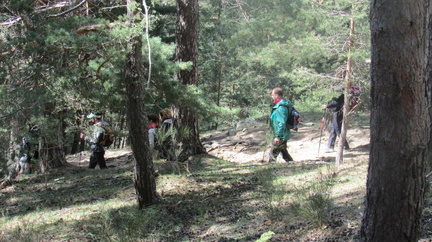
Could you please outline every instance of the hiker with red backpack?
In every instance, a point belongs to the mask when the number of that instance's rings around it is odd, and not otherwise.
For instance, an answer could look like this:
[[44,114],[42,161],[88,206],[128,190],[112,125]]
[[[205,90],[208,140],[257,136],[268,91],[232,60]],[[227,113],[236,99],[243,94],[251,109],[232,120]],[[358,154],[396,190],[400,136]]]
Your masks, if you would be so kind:
[[109,128],[109,124],[102,119],[102,114],[95,114],[91,113],[86,117],[92,119],[94,130],[93,128],[93,133],[92,137],[87,136],[81,132],[80,138],[85,140],[91,143],[91,152],[89,165],[89,169],[94,169],[98,164],[101,169],[107,169],[105,158],[104,159],[105,150],[103,146],[103,142],[105,138],[107,131],[106,129]]
[[280,88],[276,88],[272,90],[271,95],[274,105],[271,112],[270,119],[270,123],[271,129],[273,133],[272,148],[270,154],[269,162],[272,163],[276,162],[277,156],[281,153],[283,158],[287,163],[293,161],[293,159],[289,153],[287,149],[287,142],[291,137],[291,133],[286,123],[288,119],[289,113],[289,107],[292,106],[291,101],[287,100],[283,98],[283,90]]

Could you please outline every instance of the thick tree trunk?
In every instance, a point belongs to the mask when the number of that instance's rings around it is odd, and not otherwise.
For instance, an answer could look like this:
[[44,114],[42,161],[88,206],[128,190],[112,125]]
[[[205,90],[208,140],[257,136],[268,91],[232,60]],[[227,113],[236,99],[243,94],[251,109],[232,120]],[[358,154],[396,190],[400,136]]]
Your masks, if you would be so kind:
[[430,41],[428,41],[427,52],[426,52],[428,57],[427,60],[427,99],[429,102],[429,117],[431,121],[430,132],[430,137],[428,147],[428,157],[427,164],[429,164],[428,169],[428,173],[430,173],[432,168],[430,164],[432,164],[432,57],[432,4],[429,0],[427,7],[427,13],[426,17],[427,21],[427,27],[426,36],[425,38]]
[[425,95],[426,80],[425,76],[426,64],[426,38],[425,25],[427,0],[417,1],[400,0],[390,1],[383,1],[373,0],[371,6],[372,66],[371,78],[372,87],[371,138],[370,160],[367,183],[367,192],[366,205],[361,232],[363,237],[367,241],[417,241],[419,234],[420,223],[425,185],[425,167],[426,149],[429,139],[430,120],[427,112],[428,106],[428,101]]
[[189,136],[184,138],[181,140],[183,149],[182,153],[178,156],[178,161],[182,162],[192,155],[204,153],[206,152],[199,138],[198,122],[195,117],[195,116],[190,109],[185,107],[179,108],[173,107],[173,115],[175,118],[177,127],[188,127],[190,131]]
[[[177,9],[176,42],[177,46],[176,51],[176,60],[179,62],[192,62],[192,70],[181,70],[174,78],[185,85],[197,85],[198,81],[198,70],[197,66],[198,60],[198,43],[199,21],[199,11],[198,0],[177,0]],[[191,131],[190,136],[182,140],[183,147],[183,151],[178,159],[180,161],[186,160],[189,156],[206,152],[199,138],[198,122],[194,113],[187,107],[183,107],[173,106],[173,113],[174,121],[176,127],[188,127]]]
[[426,165],[427,173],[426,178],[427,180],[426,185],[430,181],[432,173],[432,116],[432,2],[428,1],[426,18],[427,24],[427,29],[425,38],[428,40],[427,53],[426,51],[428,57],[427,60],[427,99],[429,102],[429,109],[428,111],[431,122],[429,124],[429,135],[428,151]]
[[[158,197],[156,190],[156,186],[153,163],[151,153],[149,146],[147,124],[147,118],[144,103],[142,71],[143,67],[142,60],[142,40],[140,36],[136,36],[130,40],[131,49],[126,58],[125,75],[125,81],[127,101],[127,121],[129,128],[132,150],[135,158],[134,183],[137,194],[139,208],[141,209],[149,205],[157,203]],[[134,14],[131,10],[130,6],[133,0],[128,0],[128,16],[133,19]]]

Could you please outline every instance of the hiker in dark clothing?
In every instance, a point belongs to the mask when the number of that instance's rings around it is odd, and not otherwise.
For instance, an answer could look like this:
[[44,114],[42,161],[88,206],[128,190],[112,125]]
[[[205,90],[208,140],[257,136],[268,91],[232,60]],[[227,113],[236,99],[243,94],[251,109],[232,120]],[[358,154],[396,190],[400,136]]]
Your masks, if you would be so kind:
[[86,117],[91,118],[93,123],[94,128],[92,137],[87,136],[81,132],[80,138],[85,140],[91,143],[91,153],[89,165],[89,169],[94,169],[98,164],[101,169],[107,169],[106,162],[104,156],[105,152],[104,147],[99,143],[103,140],[105,132],[104,126],[108,126],[108,123],[102,120],[102,114],[94,114],[92,113]]
[[283,90],[280,88],[276,88],[271,91],[271,96],[275,105],[272,107],[272,111],[270,117],[270,122],[271,128],[273,132],[274,137],[272,143],[272,148],[270,154],[269,162],[272,163],[276,162],[277,156],[281,153],[283,158],[287,163],[294,160],[288,152],[287,147],[287,141],[291,138],[291,134],[290,130],[286,127],[286,122],[288,118],[288,108],[292,102],[283,98]]
[[[330,134],[327,147],[327,152],[333,152],[334,150],[335,143],[336,139],[336,137],[340,137],[342,125],[343,117],[344,95],[345,94],[341,94],[338,98],[334,98],[327,104],[322,106],[323,109],[328,109],[332,110],[333,114],[332,122],[331,125]],[[350,148],[347,141],[345,139],[345,143],[344,147],[346,150]]]
[[[24,174],[30,174],[32,171],[32,164],[39,159],[38,146],[39,145],[35,142],[30,142],[25,135],[21,139],[21,152],[24,154],[20,158],[17,168],[17,172]],[[24,122],[28,124],[29,130],[29,136],[30,140],[34,140],[37,139],[38,135],[38,130],[39,130],[37,126],[27,121]]]
[[158,140],[159,144],[158,150],[159,150],[161,154],[160,154],[162,158],[166,158],[169,160],[174,160],[175,158],[173,147],[173,143],[171,133],[172,135],[173,122],[171,109],[167,108],[160,110],[159,114],[160,126],[160,132],[162,132],[163,138],[162,140]]

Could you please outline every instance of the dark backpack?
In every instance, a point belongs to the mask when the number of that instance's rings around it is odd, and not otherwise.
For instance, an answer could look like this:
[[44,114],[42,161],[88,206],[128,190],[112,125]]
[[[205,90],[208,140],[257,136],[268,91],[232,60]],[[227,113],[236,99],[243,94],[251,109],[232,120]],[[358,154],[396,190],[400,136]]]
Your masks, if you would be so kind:
[[288,129],[295,129],[299,123],[300,121],[300,116],[299,112],[295,109],[293,105],[291,105],[287,107],[288,109],[288,116],[287,120],[286,125]]
[[99,142],[99,144],[105,147],[108,147],[113,144],[115,136],[114,135],[112,132],[111,128],[107,125],[98,125],[98,126],[103,128],[105,132],[104,133],[103,139]]

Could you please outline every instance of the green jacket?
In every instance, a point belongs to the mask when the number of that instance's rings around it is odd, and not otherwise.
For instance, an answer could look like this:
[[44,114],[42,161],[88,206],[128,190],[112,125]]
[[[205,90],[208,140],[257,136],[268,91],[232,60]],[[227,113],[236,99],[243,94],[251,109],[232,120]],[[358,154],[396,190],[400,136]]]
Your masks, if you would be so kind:
[[291,100],[282,99],[281,101],[274,106],[273,105],[272,111],[270,117],[270,123],[272,130],[274,134],[274,138],[278,138],[281,140],[288,140],[291,138],[291,134],[290,130],[286,127],[286,122],[288,118],[288,108],[291,104]]

